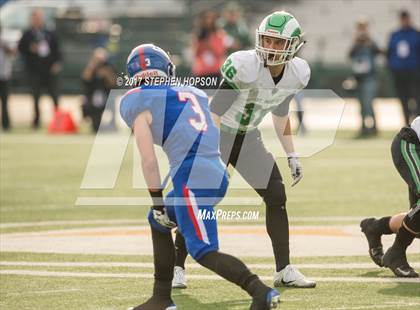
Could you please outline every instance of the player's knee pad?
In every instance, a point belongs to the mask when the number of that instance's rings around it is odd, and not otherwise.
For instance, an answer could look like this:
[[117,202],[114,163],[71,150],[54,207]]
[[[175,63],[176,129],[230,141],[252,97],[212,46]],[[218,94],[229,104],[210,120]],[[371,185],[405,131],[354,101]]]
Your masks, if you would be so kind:
[[417,204],[417,206],[413,208],[408,212],[403,221],[404,221],[404,224],[411,230],[417,233],[418,235],[420,232],[420,204]]
[[265,201],[267,207],[278,207],[285,206],[287,199],[285,191],[285,187],[281,179],[280,178],[271,179],[264,194],[264,203]]

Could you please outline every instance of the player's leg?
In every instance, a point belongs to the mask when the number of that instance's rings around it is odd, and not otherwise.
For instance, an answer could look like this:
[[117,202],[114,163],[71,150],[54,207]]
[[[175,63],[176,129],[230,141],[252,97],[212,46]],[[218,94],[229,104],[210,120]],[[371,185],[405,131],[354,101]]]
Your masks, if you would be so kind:
[[[152,297],[144,303],[129,310],[176,310],[176,307],[171,298],[171,290],[175,260],[175,248],[170,229],[162,226],[155,221],[151,212],[150,211],[148,218],[151,229],[154,259],[154,284]],[[168,214],[174,221],[174,211],[172,206],[166,206]],[[167,197],[173,197],[174,193],[170,192]]]
[[[278,286],[282,283],[289,286],[304,287],[315,287],[315,282],[307,279],[294,267],[290,265],[289,250],[289,226],[286,205],[286,196],[285,189],[279,169],[272,155],[267,151],[262,142],[261,133],[257,130],[254,131],[241,138],[242,146],[239,152],[236,142],[230,157],[230,161],[242,176],[257,192],[264,200],[266,207],[266,226],[268,234],[271,240],[276,264],[275,285]],[[224,149],[221,147],[222,155]]]
[[404,139],[397,135],[392,144],[392,150],[393,160],[396,167],[401,176],[409,186],[409,197],[412,208],[408,214],[404,218],[403,223],[399,229],[394,243],[391,247],[385,254],[382,261],[384,265],[390,268],[397,276],[408,277],[417,277],[418,275],[408,264],[405,253],[407,248],[420,231],[420,174],[419,145],[410,143]]
[[384,254],[383,250],[383,246],[381,240],[381,236],[385,234],[392,234],[393,232],[390,227],[391,216],[387,216],[379,219],[371,218],[367,218],[362,220],[360,224],[361,230],[364,234],[368,242],[369,254],[374,263],[381,267],[383,266],[382,262],[382,258]]
[[295,99],[297,111],[296,112],[298,120],[299,125],[298,126],[298,130],[299,134],[303,134],[302,135],[306,133],[306,129],[304,121],[304,106],[303,108],[304,93],[305,92],[301,91],[297,93],[294,98]]
[[47,79],[47,89],[50,96],[53,101],[54,107],[56,110],[58,107],[58,83],[57,76],[55,75],[49,75]]
[[[409,143],[401,138],[398,134],[394,139],[391,146],[391,151],[394,164],[397,170],[403,179],[407,183],[409,190],[409,195],[410,207],[413,207],[420,197],[419,192],[419,178],[420,174],[416,155],[418,159],[418,147]],[[383,247],[381,241],[381,236],[385,234],[392,234],[397,232],[401,226],[405,213],[392,216],[386,216],[379,219],[372,218],[368,218],[361,221],[360,226],[367,239],[369,247],[369,254],[372,259],[378,266],[382,266]]]
[[372,77],[368,77],[365,83],[365,99],[366,111],[366,115],[370,117],[371,119],[372,124],[368,127],[369,133],[370,134],[375,134],[377,133],[376,120],[375,113],[373,107],[373,101],[376,95],[377,89],[377,82],[375,77],[374,76]]
[[8,81],[6,80],[0,80],[0,90],[1,110],[1,120],[2,128],[5,130],[9,130],[10,126],[10,123],[8,109],[8,93],[9,95],[8,86]]
[[187,288],[185,270],[185,262],[188,254],[185,243],[185,240],[181,233],[177,229],[175,240],[175,249],[176,255],[174,271],[174,277],[172,283],[172,288]]
[[358,137],[363,137],[367,134],[366,119],[367,113],[365,95],[366,88],[365,85],[365,79],[360,77],[357,81],[357,92],[358,100],[360,104],[361,124],[362,125]]
[[311,288],[316,286],[315,282],[306,278],[296,267],[290,265],[289,236],[289,226],[286,205],[286,197],[284,185],[277,164],[274,164],[272,172],[266,189],[258,189],[257,191],[264,199],[266,206],[266,228],[272,242],[273,250],[276,261],[276,272],[274,276],[274,285],[277,286],[283,285],[296,287]]
[[416,205],[404,218],[403,223],[398,231],[394,242],[392,246],[388,249],[383,257],[383,265],[390,268],[396,276],[401,277],[419,277],[418,273],[414,271],[414,270],[408,263],[406,255],[406,250],[409,245],[413,242],[414,238],[420,234],[420,200]]
[[228,133],[222,133],[221,148],[222,158],[228,158],[227,163],[232,164],[244,178],[257,192],[264,199],[266,206],[266,223],[267,231],[271,239],[276,263],[276,271],[279,271],[290,264],[289,257],[289,235],[288,220],[286,208],[286,197],[284,185],[278,168],[272,156],[263,146],[259,132],[254,131],[246,135],[239,135],[235,136]]
[[42,78],[32,75],[29,76],[29,80],[34,106],[34,116],[32,125],[35,129],[39,127],[40,118],[39,101],[41,93],[41,83],[40,79]]
[[175,210],[179,230],[184,237],[188,252],[198,263],[217,274],[223,278],[239,286],[253,297],[253,303],[251,309],[268,309],[277,304],[279,297],[278,292],[265,285],[258,277],[250,271],[242,261],[230,255],[218,251],[218,244],[217,223],[216,219],[203,219],[198,216],[200,210],[208,212],[214,211],[212,206],[197,205],[197,198],[202,197],[212,197],[217,195],[209,193],[209,191],[191,190],[185,185],[182,193],[185,201],[185,205],[176,206]]
[[204,267],[214,272],[225,279],[239,286],[249,294],[253,299],[251,310],[255,309],[269,309],[276,306],[279,300],[279,293],[267,286],[259,279],[257,275],[253,274],[242,261],[233,256],[217,251],[212,251],[207,253],[196,261]]
[[154,276],[153,296],[144,303],[129,310],[176,310],[176,307],[171,298],[171,287],[175,256],[175,252],[174,245],[170,231],[169,232],[163,232],[155,228],[154,225],[151,225],[154,259],[154,267],[155,271]]
[[406,125],[409,125],[409,116],[410,112],[409,109],[409,100],[410,90],[409,81],[405,75],[405,74],[398,73],[394,73],[394,80],[396,91],[402,107],[404,119]]
[[[220,143],[221,157],[226,166],[229,166],[229,163],[234,166],[238,158],[241,148],[244,136],[238,135],[239,136],[234,135],[221,131],[221,139]],[[177,288],[186,286],[186,276],[185,261],[188,253],[185,245],[185,241],[182,234],[177,234],[175,241],[176,253],[176,265],[177,269],[174,276],[174,283],[176,279],[177,280],[173,287]]]

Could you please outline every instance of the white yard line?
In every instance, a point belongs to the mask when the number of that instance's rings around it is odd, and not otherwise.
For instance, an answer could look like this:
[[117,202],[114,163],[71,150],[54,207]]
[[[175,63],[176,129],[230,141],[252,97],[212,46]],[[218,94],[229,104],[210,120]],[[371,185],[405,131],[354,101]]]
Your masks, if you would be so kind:
[[[12,275],[33,276],[56,277],[72,277],[95,278],[132,278],[153,279],[153,273],[106,273],[84,272],[60,272],[50,271],[28,270],[15,270],[11,269],[9,270],[0,270],[0,275]],[[420,283],[420,279],[401,278],[361,277],[316,277],[312,279],[319,282],[345,282],[368,283]],[[223,280],[222,278],[216,275],[189,275],[188,278],[192,280]],[[272,280],[272,276],[261,276],[261,280]]]
[[[35,266],[40,267],[115,267],[138,268],[153,268],[153,263],[113,262],[42,262],[20,261],[0,261],[0,266],[20,266],[31,267]],[[313,264],[296,264],[295,266],[299,268],[312,269],[374,269],[378,268],[375,264],[371,263],[317,263]],[[247,264],[248,267],[256,269],[264,269],[271,270],[274,268],[274,264]],[[202,269],[203,267],[198,264],[192,263],[194,264],[186,264],[186,269]],[[420,262],[410,262],[410,265],[415,268],[420,268]]]
[[5,295],[16,295],[20,296],[24,295],[41,294],[47,294],[66,293],[78,291],[83,291],[80,289],[72,288],[74,289],[66,289],[50,290],[34,291],[30,291],[10,292],[6,292]]
[[353,310],[372,309],[377,309],[390,308],[394,309],[397,307],[412,307],[419,306],[420,304],[420,303],[412,302],[408,302],[410,303],[394,303],[390,304],[372,305],[351,306],[338,307],[334,308],[325,308],[322,310]]
[[146,224],[147,220],[120,219],[122,220],[79,220],[57,221],[52,221],[30,222],[3,223],[0,224],[0,228],[8,228],[31,227],[54,226],[88,225],[105,224]]
[[[150,207],[151,203],[151,198],[147,197],[77,197],[74,205],[81,207],[95,207],[99,206],[104,207],[113,207],[117,206],[132,207]],[[251,205],[253,206],[262,204],[262,198],[258,197],[225,197],[220,203],[219,205],[234,205],[232,206],[241,205]]]
[[[103,224],[146,224],[148,220],[120,219],[118,220],[85,220],[51,221],[29,222],[22,222],[0,223],[0,228],[8,228],[31,227],[54,226],[80,225]],[[293,222],[356,222],[360,221],[364,217],[347,216],[332,216],[328,217],[290,217],[289,220]],[[260,220],[262,221],[257,222],[264,222],[264,220]]]

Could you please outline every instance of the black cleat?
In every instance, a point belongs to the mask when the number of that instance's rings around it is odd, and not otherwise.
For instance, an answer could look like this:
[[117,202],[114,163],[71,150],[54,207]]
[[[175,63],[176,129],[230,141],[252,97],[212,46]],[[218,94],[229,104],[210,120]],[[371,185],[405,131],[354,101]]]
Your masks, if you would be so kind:
[[398,277],[411,278],[416,278],[420,276],[408,263],[406,256],[405,250],[398,248],[392,245],[386,252],[383,256],[382,262],[384,266],[390,268],[394,274]]
[[374,223],[375,219],[373,218],[367,218],[362,220],[360,224],[361,230],[365,235],[368,242],[369,248],[369,254],[374,263],[383,268],[382,258],[384,254],[383,251],[383,247],[381,241],[381,234],[377,233],[374,229],[373,221]]
[[126,310],[177,310],[176,306],[173,301],[169,298],[163,298],[153,297],[149,299],[149,300],[142,304],[135,307],[131,307]]
[[280,295],[278,291],[274,289],[270,289],[266,292],[267,293],[259,298],[254,297],[251,305],[250,310],[267,310],[276,308],[280,301]]

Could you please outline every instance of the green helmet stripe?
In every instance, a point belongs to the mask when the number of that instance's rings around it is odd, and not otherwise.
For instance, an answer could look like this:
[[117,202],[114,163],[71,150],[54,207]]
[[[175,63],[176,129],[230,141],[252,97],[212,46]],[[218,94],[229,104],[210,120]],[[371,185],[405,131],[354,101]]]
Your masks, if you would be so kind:
[[292,37],[294,33],[295,33],[298,28],[300,33],[299,25],[296,19],[294,18],[293,18],[286,24],[283,30],[282,35],[289,37]]
[[301,34],[301,30],[298,26],[298,28],[296,28],[293,32],[291,36],[292,37],[300,36]]
[[290,20],[294,19],[294,17],[288,14],[272,14],[268,19],[266,24],[265,31],[269,29],[275,30],[279,32],[279,34],[282,34],[286,25]]

